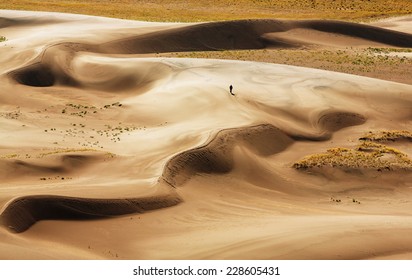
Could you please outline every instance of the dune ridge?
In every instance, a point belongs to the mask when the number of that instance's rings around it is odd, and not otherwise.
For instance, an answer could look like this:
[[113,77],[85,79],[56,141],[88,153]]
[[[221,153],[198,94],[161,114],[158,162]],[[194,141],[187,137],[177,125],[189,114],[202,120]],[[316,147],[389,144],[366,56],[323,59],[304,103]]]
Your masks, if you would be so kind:
[[36,195],[17,198],[10,202],[0,215],[1,224],[16,233],[20,233],[28,229],[36,222],[42,220],[85,220],[114,217],[121,215],[141,213],[145,212],[174,206],[182,202],[181,198],[175,193],[151,197],[116,199],[98,199],[86,198],[68,197],[45,195]]
[[[248,127],[219,130],[210,141],[203,145],[180,153],[173,157],[167,162],[159,179],[160,183],[165,182],[174,188],[180,187],[195,176],[203,174],[225,174],[233,170],[234,164],[234,147],[239,146],[245,147],[254,154],[261,157],[267,157],[282,152],[296,141],[311,140],[319,141],[320,139],[289,135],[270,124],[261,124]],[[0,215],[3,225],[17,233],[23,232],[30,228],[33,224],[40,220],[73,219],[81,220],[100,218],[139,213],[174,206],[183,200],[174,192],[172,195],[122,199],[95,199],[72,197],[36,195],[16,198],[4,208]],[[46,175],[53,174],[67,174],[74,168],[80,168],[94,158],[84,155],[72,154],[60,156],[62,165],[54,166],[45,166],[33,164],[18,160],[14,161],[14,168],[24,168],[30,173]],[[365,119],[361,116],[355,114],[338,112],[322,115],[319,120],[321,127],[329,133],[336,131],[342,128],[363,123]],[[322,138],[323,141],[330,138]]]
[[284,150],[293,143],[293,139],[277,128],[270,124],[263,124],[250,127],[224,130],[219,131],[209,142],[202,146],[180,153],[168,161],[165,167],[161,178],[174,188],[182,185],[194,175],[203,173],[210,174],[222,174],[227,173],[232,170],[234,164],[233,157],[233,148],[238,145],[245,146],[254,153],[263,156],[269,156]]
[[302,21],[296,25],[303,28],[316,30],[331,33],[349,36],[352,37],[364,39],[374,42],[383,43],[383,44],[398,47],[403,47],[410,48],[412,45],[412,39],[411,34],[406,33],[398,31],[390,30],[370,25],[353,23],[337,21],[326,21],[315,20],[311,21]]
[[45,18],[45,19],[25,18],[15,18],[17,19],[12,18],[0,17],[0,28],[3,28],[15,26],[26,26],[41,25],[45,25],[50,24],[57,23],[61,22],[57,19]]
[[107,156],[105,153],[97,152],[83,152],[82,154],[78,153],[66,153],[62,155],[56,156],[51,155],[51,158],[41,160],[19,159],[0,159],[0,166],[2,167],[0,172],[1,176],[6,177],[11,180],[23,177],[34,176],[48,176],[56,174],[63,175],[72,174],[80,170],[83,170],[94,164],[107,160]]
[[[8,73],[12,79],[24,85],[39,87],[48,87],[57,84],[71,86],[79,86],[80,82],[71,71],[70,65],[77,52],[88,52],[106,54],[140,54],[195,51],[259,49],[275,47],[280,48],[293,48],[312,45],[312,42],[306,42],[291,36],[285,38],[284,36],[277,37],[277,33],[280,33],[296,29],[315,30],[331,34],[337,34],[395,47],[412,47],[412,34],[400,32],[363,24],[352,23],[337,21],[325,21],[313,20],[297,21],[263,20],[238,20],[232,21],[196,24],[152,32],[124,39],[124,38],[97,45],[83,43],[65,42],[47,46],[39,56],[30,64],[19,69],[15,69]],[[106,84],[99,89],[110,85]]]
[[[235,162],[233,153],[236,146],[242,146],[258,156],[267,157],[282,152],[296,141],[307,140],[311,139],[307,137],[289,135],[270,124],[261,124],[248,127],[219,130],[212,139],[203,145],[180,153],[172,158],[167,162],[159,179],[160,183],[165,182],[174,188],[180,187],[195,176],[203,174],[224,174],[232,171]],[[4,226],[17,233],[24,232],[37,222],[43,220],[83,220],[117,216],[121,215],[141,213],[148,211],[170,207],[178,204],[183,201],[174,191],[173,194],[150,197],[119,199],[94,199],[74,197],[35,195],[17,198],[7,204],[1,213],[0,218]],[[38,165],[19,160],[14,160],[13,165],[10,169],[16,172],[16,168],[23,168],[25,175],[32,173],[36,175],[69,174],[73,168],[80,168],[92,160],[97,160],[96,156],[88,156],[76,154],[68,154],[60,157],[61,165],[53,166]],[[329,133],[345,127],[362,124],[365,120],[355,114],[343,113],[321,115],[320,121]],[[346,121],[345,116],[351,117]]]
[[303,21],[269,20],[239,20],[235,21],[218,22],[198,24],[185,27],[179,27],[169,30],[150,33],[103,44],[100,47],[101,51],[108,53],[124,53],[133,54],[198,51],[228,50],[259,49],[271,47],[293,48],[305,45],[305,43],[295,41],[292,36],[288,39],[273,37],[267,38],[263,35],[270,33],[273,35],[295,29],[302,28],[308,31],[313,30],[321,31],[326,33],[343,35],[397,47],[412,47],[412,35],[407,33],[385,29],[378,27],[363,24],[351,23],[339,21],[330,21],[308,20]]

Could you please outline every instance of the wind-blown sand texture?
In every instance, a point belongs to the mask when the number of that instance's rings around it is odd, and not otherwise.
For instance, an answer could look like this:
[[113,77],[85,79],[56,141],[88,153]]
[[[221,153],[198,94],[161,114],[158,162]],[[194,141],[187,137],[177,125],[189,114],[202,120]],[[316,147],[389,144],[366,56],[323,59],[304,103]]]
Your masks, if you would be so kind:
[[[398,83],[321,70],[265,63],[183,58],[155,58],[155,53],[233,49],[290,48],[317,45],[330,45],[412,47],[411,29],[399,28],[402,23],[410,27],[412,19],[405,18],[394,26],[404,32],[380,27],[335,21],[301,21],[249,20],[193,24],[185,23],[147,23],[68,14],[0,11],[0,35],[7,38],[0,46],[0,203],[1,210],[0,259],[384,259],[412,258],[412,147],[410,135],[412,116],[412,86]],[[234,87],[234,97],[228,92],[231,83]]]

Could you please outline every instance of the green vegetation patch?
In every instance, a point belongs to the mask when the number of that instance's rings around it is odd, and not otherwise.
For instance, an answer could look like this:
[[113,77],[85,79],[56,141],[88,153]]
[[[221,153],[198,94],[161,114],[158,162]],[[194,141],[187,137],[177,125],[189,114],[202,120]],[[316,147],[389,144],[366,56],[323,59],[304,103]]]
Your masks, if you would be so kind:
[[6,37],[2,36],[0,36],[0,42],[2,42],[7,40]]

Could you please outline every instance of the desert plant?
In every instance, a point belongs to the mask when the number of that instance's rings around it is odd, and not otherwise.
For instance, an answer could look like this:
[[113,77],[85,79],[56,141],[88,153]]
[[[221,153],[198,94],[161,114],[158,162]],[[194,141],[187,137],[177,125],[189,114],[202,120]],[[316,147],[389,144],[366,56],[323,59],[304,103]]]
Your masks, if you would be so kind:
[[407,140],[412,141],[412,132],[405,130],[392,130],[388,131],[384,130],[384,131],[373,132],[369,132],[364,136],[358,139],[364,141],[385,142],[401,140]]
[[367,169],[381,171],[400,170],[412,170],[412,161],[408,156],[408,155],[394,148],[384,145],[368,141],[364,141],[359,145],[353,149],[343,148],[335,148],[329,149],[324,153],[315,154],[307,156],[292,165],[296,170],[304,170],[327,167],[337,168],[345,170],[356,169]]

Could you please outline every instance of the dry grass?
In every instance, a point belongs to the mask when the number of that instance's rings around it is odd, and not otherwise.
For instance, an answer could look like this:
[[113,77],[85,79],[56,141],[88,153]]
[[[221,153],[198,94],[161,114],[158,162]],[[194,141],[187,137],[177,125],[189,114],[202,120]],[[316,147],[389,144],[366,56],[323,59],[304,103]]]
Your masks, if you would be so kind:
[[294,163],[293,167],[299,170],[303,170],[315,168],[329,167],[347,170],[355,170],[364,169],[381,171],[400,170],[412,170],[412,162],[407,155],[396,149],[383,145],[368,145],[372,142],[368,142],[365,147],[363,144],[355,149],[337,148],[329,149],[326,153],[311,155],[304,158],[298,162]]
[[410,70],[412,67],[412,57],[392,56],[388,53],[410,52],[410,49],[394,48],[365,48],[361,49],[357,48],[331,49],[328,50],[312,48],[314,49],[275,49],[253,50],[238,50],[195,52],[186,52],[166,54],[160,54],[157,56],[170,57],[178,57],[201,58],[241,60],[283,64],[307,67],[339,72],[370,77],[404,83],[412,84],[412,73]]
[[304,170],[316,168],[331,167],[346,170],[373,170],[380,171],[403,170],[412,170],[412,160],[404,153],[397,149],[381,144],[373,142],[371,141],[394,141],[406,137],[410,137],[412,133],[405,131],[382,131],[377,133],[369,132],[368,137],[360,138],[364,140],[359,145],[352,149],[346,148],[335,148],[329,149],[324,153],[316,154],[307,156],[292,165],[298,170]]
[[0,159],[10,159],[19,157],[19,155],[15,154],[7,154],[5,155],[0,155]]
[[381,142],[387,142],[392,141],[403,140],[412,141],[412,132],[404,130],[393,130],[391,131],[369,132],[364,136],[359,139],[359,140]]
[[326,0],[267,0],[263,1],[255,0],[190,0],[186,1],[170,0],[56,0],[39,1],[31,0],[9,0],[0,2],[0,9],[32,10],[76,13],[130,19],[150,21],[179,21],[186,22],[209,21],[252,18],[292,18],[296,19],[307,18],[338,19],[361,21],[376,18],[412,14],[412,0],[394,0],[390,1],[382,0],[338,0],[334,1]]

